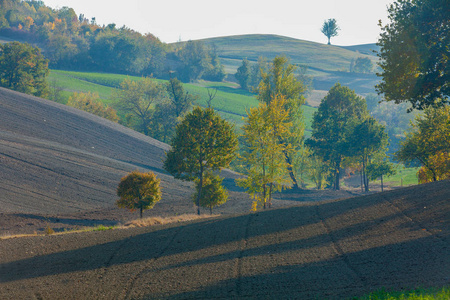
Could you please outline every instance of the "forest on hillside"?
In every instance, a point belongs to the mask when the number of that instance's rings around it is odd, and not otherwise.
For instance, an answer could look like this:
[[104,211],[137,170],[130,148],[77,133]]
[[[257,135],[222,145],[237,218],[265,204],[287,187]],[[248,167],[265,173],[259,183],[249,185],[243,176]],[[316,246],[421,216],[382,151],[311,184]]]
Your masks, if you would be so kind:
[[51,68],[77,70],[106,72],[164,78],[169,78],[171,72],[177,72],[176,77],[185,82],[202,78],[207,80],[220,81],[226,76],[219,59],[215,47],[205,47],[201,42],[188,42],[182,47],[173,48],[162,42],[150,33],[142,34],[124,26],[119,28],[114,24],[101,25],[97,23],[95,18],[88,20],[83,14],[77,15],[73,8],[65,7],[53,9],[45,5],[43,1],[0,0],[0,35],[39,45],[48,61]]

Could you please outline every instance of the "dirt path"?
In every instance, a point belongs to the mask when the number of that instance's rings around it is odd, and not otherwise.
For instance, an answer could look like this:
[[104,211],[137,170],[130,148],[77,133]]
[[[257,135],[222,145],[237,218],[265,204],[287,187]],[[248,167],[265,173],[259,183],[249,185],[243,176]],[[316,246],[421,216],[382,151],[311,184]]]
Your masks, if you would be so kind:
[[448,181],[430,185],[343,200],[304,204],[299,206],[187,223],[136,229],[5,240],[0,241],[0,299],[79,299],[83,298],[126,299],[162,299],[262,298],[339,299],[364,294],[383,287],[398,289],[421,287],[438,287],[450,284],[450,259],[448,250],[450,245],[450,186]]

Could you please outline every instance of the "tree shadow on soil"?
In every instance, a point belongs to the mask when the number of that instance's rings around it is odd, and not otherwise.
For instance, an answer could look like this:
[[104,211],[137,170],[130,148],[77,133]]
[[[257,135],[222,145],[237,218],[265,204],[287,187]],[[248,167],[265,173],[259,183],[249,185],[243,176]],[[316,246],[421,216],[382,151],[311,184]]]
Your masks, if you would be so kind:
[[[0,282],[9,282],[17,280],[95,269],[164,257],[191,252],[282,232],[332,219],[353,209],[365,209],[383,201],[376,195],[364,196],[327,203],[321,203],[260,212],[233,217],[202,221],[179,226],[172,225],[165,229],[149,228],[147,232],[115,241],[79,249],[49,254],[6,263],[0,265]],[[307,239],[298,239],[286,242],[280,241],[257,248],[240,250],[236,248],[224,254],[214,255],[173,265],[165,268],[175,268],[192,265],[196,265],[245,257],[254,257],[271,253],[275,255],[283,255],[283,253],[314,247],[327,246],[342,239],[348,239],[364,230],[369,231],[383,223],[396,218],[404,217],[403,212],[395,212],[388,216],[366,220],[359,220],[346,227],[326,233],[322,233]],[[357,253],[346,254],[349,261],[366,262],[374,261],[371,257],[385,258],[390,256],[389,261],[382,260],[370,265],[374,267],[388,263],[394,265],[399,261],[411,260],[426,261],[430,259],[431,267],[423,266],[424,270],[440,270],[429,256],[446,257],[442,250],[429,251],[428,243],[433,244],[433,237],[426,239],[410,241],[403,244],[394,244]],[[416,249],[413,253],[404,253],[403,248]],[[290,268],[280,266],[277,272],[284,272]],[[298,271],[303,274],[305,266],[300,266]],[[407,271],[399,264],[399,272]],[[279,275],[264,274],[261,278]],[[448,208],[444,207],[442,214],[448,213]],[[365,257],[364,253],[374,253]]]

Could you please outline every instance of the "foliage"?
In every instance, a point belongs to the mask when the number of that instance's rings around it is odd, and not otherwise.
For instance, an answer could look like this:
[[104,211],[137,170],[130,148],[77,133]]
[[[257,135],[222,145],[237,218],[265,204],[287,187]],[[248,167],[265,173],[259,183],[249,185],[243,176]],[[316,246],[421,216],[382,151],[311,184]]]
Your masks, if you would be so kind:
[[440,108],[426,108],[423,113],[417,116],[414,123],[411,123],[411,129],[407,132],[405,141],[401,143],[401,147],[395,154],[396,159],[404,163],[419,161],[423,168],[419,174],[421,182],[434,181],[449,178],[450,174],[449,162],[450,158],[450,106],[446,105]]
[[133,171],[121,179],[117,189],[117,195],[121,198],[116,203],[118,207],[132,210],[139,209],[140,211],[140,217],[142,220],[142,214],[143,210],[150,209],[154,207],[154,206],[161,198],[160,179],[156,178],[155,174],[151,172],[143,173],[137,171]]
[[217,53],[217,50],[215,46],[208,50],[201,41],[189,41],[175,52],[177,58],[181,64],[177,68],[178,77],[184,82],[192,82],[201,78],[214,81],[222,81],[226,75]]
[[364,99],[356,95],[354,91],[337,83],[330,90],[326,96],[321,102],[317,111],[314,113],[312,125],[312,136],[306,143],[314,150],[315,154],[320,156],[323,161],[326,162],[333,171],[334,183],[334,189],[340,190],[339,182],[341,165],[344,157],[348,156],[352,156],[352,147],[350,131],[354,123],[368,115]]
[[98,94],[94,93],[83,93],[74,93],[69,99],[67,105],[74,107],[81,110],[86,111],[106,119],[108,119],[114,122],[118,122],[119,118],[116,111],[112,108],[104,105],[98,100],[99,98]]
[[366,57],[358,57],[354,62],[352,59],[352,63],[350,68],[350,72],[363,73],[371,73],[373,69],[373,64],[370,58]]
[[49,94],[48,85],[46,79],[49,73],[48,66],[48,62],[41,53],[39,48],[34,47],[27,43],[11,42],[12,43],[0,44],[0,85],[7,88],[21,92],[41,97],[45,97]]
[[150,78],[142,78],[142,80],[137,81],[133,81],[127,78],[120,85],[120,89],[117,90],[114,96],[115,100],[115,105],[118,110],[129,114],[134,118],[139,119],[139,125],[135,128],[147,135],[151,134],[149,126],[151,122],[155,105],[158,101],[161,102],[167,97],[165,87],[154,80]]
[[381,47],[378,56],[381,61],[379,65],[382,69],[380,76],[382,81],[376,86],[378,93],[383,93],[387,101],[402,102],[410,102],[413,108],[421,110],[429,106],[439,106],[449,102],[450,89],[449,80],[450,73],[449,54],[450,37],[448,33],[450,24],[450,2],[446,0],[398,0],[389,6],[388,13],[390,23],[380,28],[383,29],[377,44]]
[[206,172],[220,169],[229,165],[237,148],[237,140],[232,126],[224,120],[210,108],[203,109],[199,107],[195,107],[192,111],[188,113],[176,127],[175,134],[171,142],[172,149],[167,153],[167,157],[164,163],[164,169],[174,176],[175,178],[192,181],[197,178],[199,187],[197,200],[198,214],[200,214],[200,200],[202,197],[203,179]]
[[255,203],[254,207],[261,206],[265,209],[267,204],[271,207],[271,197],[273,192],[281,189],[291,183],[288,176],[288,167],[285,158],[285,154],[292,146],[288,143],[280,143],[278,138],[291,130],[292,123],[289,120],[289,111],[285,109],[286,100],[283,95],[278,95],[270,103],[260,103],[258,107],[250,109],[246,123],[243,127],[243,137],[247,146],[241,157],[244,164],[248,166],[246,172],[247,177],[236,180],[238,185],[246,188],[248,193],[255,199]]
[[143,35],[125,27],[118,28],[113,24],[100,26],[96,24],[94,17],[90,23],[82,14],[78,17],[73,9],[65,6],[55,9],[45,6],[42,1],[27,1],[3,0],[0,9],[0,29],[3,35],[21,39],[33,43],[38,42],[42,48],[52,67],[72,69],[96,70],[101,71],[127,72],[132,74],[159,75],[163,74],[167,47],[151,34]]
[[330,41],[331,37],[334,37],[338,35],[338,31],[340,30],[339,26],[337,24],[336,19],[327,19],[329,20],[325,20],[322,26],[321,31],[328,39],[328,45],[330,45]]
[[247,59],[243,59],[242,64],[237,70],[235,77],[240,85],[242,89],[248,90],[251,78],[252,73],[251,72],[251,67],[250,63]]
[[368,116],[361,120],[357,118],[353,120],[352,128],[346,133],[348,134],[347,139],[350,145],[347,156],[353,156],[357,157],[361,166],[361,174],[366,193],[369,191],[369,181],[370,177],[367,173],[367,168],[371,161],[374,155],[384,150],[388,143],[388,137],[384,130],[384,126],[380,124],[375,118]]
[[222,185],[223,180],[220,176],[212,174],[207,172],[203,179],[203,185],[204,186],[200,187],[200,182],[197,178],[195,181],[196,194],[195,192],[192,198],[195,204],[199,196],[200,189],[201,191],[201,195],[199,199],[199,203],[201,207],[209,208],[211,214],[214,207],[219,206],[225,203],[228,198],[228,194],[226,190]]
[[[294,160],[294,155],[298,150],[303,140],[305,125],[301,107],[305,102],[303,95],[306,89],[302,82],[297,79],[294,74],[296,66],[289,64],[289,60],[285,56],[280,56],[275,58],[268,72],[269,73],[261,72],[262,79],[258,87],[258,100],[264,103],[268,104],[278,97],[283,96],[285,100],[284,104],[285,108],[288,113],[288,122],[292,123],[291,130],[287,131],[282,134],[281,132],[277,133],[279,142],[285,145],[284,150],[283,149],[289,174],[291,178],[294,188],[298,188],[298,184],[293,171],[292,164]],[[289,143],[292,147],[286,147]]]

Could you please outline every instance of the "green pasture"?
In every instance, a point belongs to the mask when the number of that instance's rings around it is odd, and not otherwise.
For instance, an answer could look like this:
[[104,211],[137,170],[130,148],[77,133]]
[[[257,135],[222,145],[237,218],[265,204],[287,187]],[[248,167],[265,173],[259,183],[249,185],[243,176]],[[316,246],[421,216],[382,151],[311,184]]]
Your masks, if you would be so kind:
[[[255,95],[238,88],[238,84],[226,82],[213,82],[201,81],[194,84],[184,84],[184,89],[193,95],[197,95],[198,99],[194,105],[206,106],[209,98],[208,93],[208,89],[212,92],[218,91],[212,101],[212,106],[226,119],[236,124],[237,127],[242,126],[244,122],[243,118],[247,115],[246,111],[250,108],[259,105]],[[49,78],[50,85],[55,85],[63,89],[62,94],[63,98],[61,102],[65,103],[71,94],[75,92],[87,92],[98,93],[100,100],[106,104],[111,104],[114,91],[124,79],[128,78],[132,80],[140,80],[141,77],[116,74],[67,71],[55,70],[51,70]],[[308,132],[309,131],[313,112],[317,109],[309,106],[304,106],[304,114]],[[162,83],[167,81],[164,80],[154,79]]]
[[389,291],[385,289],[382,289],[365,296],[358,298],[352,298],[358,300],[446,300],[450,299],[450,289],[447,287],[440,289],[433,288],[429,289],[424,289],[420,288],[412,290],[406,291]]

